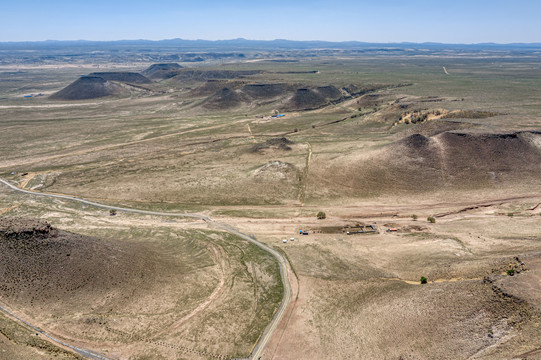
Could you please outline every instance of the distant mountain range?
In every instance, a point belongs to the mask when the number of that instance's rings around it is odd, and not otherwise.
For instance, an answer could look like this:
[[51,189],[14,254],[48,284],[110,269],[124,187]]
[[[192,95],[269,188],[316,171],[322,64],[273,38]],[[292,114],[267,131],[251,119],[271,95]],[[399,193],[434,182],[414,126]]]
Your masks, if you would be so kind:
[[258,50],[333,49],[359,49],[382,48],[409,49],[407,48],[437,50],[442,49],[461,50],[530,50],[541,51],[541,43],[512,43],[508,44],[490,43],[466,44],[450,44],[429,42],[421,43],[406,42],[398,43],[374,43],[354,41],[337,42],[319,41],[297,41],[281,39],[271,40],[249,40],[241,38],[228,40],[188,40],[177,38],[157,41],[147,40],[90,41],[85,40],[63,41],[54,40],[21,42],[0,42],[0,50],[46,49],[71,47],[84,48],[120,48],[143,47],[178,48],[185,50],[229,50],[233,48],[240,50]]

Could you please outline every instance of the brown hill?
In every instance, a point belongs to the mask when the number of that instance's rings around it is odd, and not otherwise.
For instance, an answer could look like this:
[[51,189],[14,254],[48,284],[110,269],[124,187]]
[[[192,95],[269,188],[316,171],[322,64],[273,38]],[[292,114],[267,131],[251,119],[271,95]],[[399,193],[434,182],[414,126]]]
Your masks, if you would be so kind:
[[316,178],[325,179],[335,187],[340,184],[344,191],[359,196],[366,196],[407,192],[424,192],[446,188],[465,189],[491,188],[521,184],[528,185],[540,183],[541,173],[541,132],[533,131],[522,131],[510,133],[484,134],[452,131],[430,136],[415,134],[402,139],[368,155],[350,154],[335,160],[332,166],[316,173]]
[[358,93],[362,90],[359,87],[353,84],[349,84],[349,85],[343,87],[342,89],[349,93],[349,94],[353,95]]
[[243,92],[252,97],[256,99],[265,99],[274,98],[280,96],[285,96],[291,89],[287,84],[279,83],[272,83],[270,84],[246,84],[242,89]]
[[[236,71],[215,71],[185,70],[177,75],[175,79],[183,79],[187,82],[195,80],[199,81],[211,77],[219,77],[220,79],[209,79],[202,85],[192,90],[190,94],[196,96],[210,96],[205,107],[216,108],[231,108],[246,103],[257,105],[264,105],[276,103],[277,108],[296,111],[318,109],[331,104],[339,102],[352,97],[346,90],[341,90],[331,85],[315,87],[298,88],[299,84],[271,83],[254,83],[246,84],[241,80],[233,80],[228,77],[245,77],[241,74],[252,74],[252,71],[244,72]],[[221,94],[224,88],[235,91],[236,100],[232,94]]]
[[302,89],[297,89],[295,93],[287,103],[286,108],[290,110],[307,110],[316,109],[321,107],[328,103],[325,97],[324,97],[314,90],[306,88],[300,88]]
[[119,85],[106,80],[104,78],[95,76],[83,76],[68,86],[49,97],[50,99],[63,100],[81,100],[97,98],[120,94],[123,88]]
[[472,173],[482,181],[499,181],[517,179],[525,177],[538,176],[541,172],[541,132],[522,131],[511,133],[489,134],[476,134],[453,132],[445,132],[433,137],[433,141],[441,144],[441,154],[445,161],[442,168],[453,181],[465,182],[472,180]]
[[240,87],[244,83],[235,81],[227,80],[208,80],[202,85],[190,91],[190,94],[194,96],[208,96],[212,95],[221,90],[225,88],[236,89]]
[[457,186],[478,187],[518,180],[532,179],[541,174],[541,132],[522,131],[522,132],[491,134],[481,134],[462,132],[445,132],[429,137],[417,134],[405,138],[386,148],[389,172],[415,183],[422,188],[430,188],[442,186]]
[[203,106],[208,109],[218,110],[229,109],[237,107],[245,103],[247,100],[246,96],[241,92],[236,91],[226,87],[220,90],[206,100]]
[[315,91],[325,99],[334,100],[341,98],[343,96],[340,90],[335,87],[336,86],[329,85],[327,86],[322,86],[315,88]]
[[141,72],[141,74],[152,80],[161,80],[170,78],[176,75],[181,68],[183,67],[176,63],[162,63],[160,64],[154,64],[150,66],[146,69]]
[[153,254],[140,245],[111,240],[107,241],[55,229],[48,223],[40,220],[0,217],[0,296],[10,302],[30,305],[37,303],[42,305],[63,303],[62,306],[75,305],[80,301],[88,303],[106,293],[126,287],[136,287],[138,279],[151,275]]
[[100,77],[108,81],[117,81],[126,83],[130,84],[146,84],[152,82],[147,78],[139,73],[129,72],[95,72],[88,75],[89,76]]

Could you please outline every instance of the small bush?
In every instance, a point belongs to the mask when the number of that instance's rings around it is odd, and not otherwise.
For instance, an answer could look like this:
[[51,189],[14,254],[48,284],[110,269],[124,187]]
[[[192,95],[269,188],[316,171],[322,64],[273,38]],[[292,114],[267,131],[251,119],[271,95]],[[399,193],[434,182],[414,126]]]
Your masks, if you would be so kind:
[[427,284],[427,278],[423,276],[420,278],[420,283],[423,284]]
[[436,219],[434,217],[430,216],[428,218],[427,216],[427,221],[431,223],[436,223]]
[[507,274],[510,276],[513,276],[515,274],[515,270],[514,269],[511,269],[507,270]]
[[419,218],[418,217],[416,214],[414,214],[410,216],[412,217],[411,218],[415,221]]
[[510,212],[507,214],[507,216],[512,217],[514,216],[514,213]]
[[320,210],[317,214],[317,219],[326,219],[326,215],[325,212],[321,211]]
[[117,210],[113,209],[109,209],[111,210],[109,212],[110,216],[115,216],[117,214]]

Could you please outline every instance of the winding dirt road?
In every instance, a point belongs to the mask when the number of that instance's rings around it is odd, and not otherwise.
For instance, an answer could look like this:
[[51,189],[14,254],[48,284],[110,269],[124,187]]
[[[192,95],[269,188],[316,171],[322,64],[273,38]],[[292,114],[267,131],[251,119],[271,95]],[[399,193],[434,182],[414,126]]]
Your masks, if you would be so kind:
[[[271,254],[278,262],[283,288],[283,297],[281,302],[271,321],[267,326],[253,349],[249,359],[258,359],[262,354],[271,337],[281,321],[292,298],[292,291],[288,275],[287,264],[287,260],[281,253],[265,244],[258,241],[253,237],[243,233],[227,224],[223,223],[217,222],[204,215],[198,214],[158,212],[106,205],[73,196],[40,192],[22,189],[12,184],[4,179],[0,178],[0,182],[12,190],[29,195],[55,198],[69,200],[78,202],[104,209],[112,209],[117,211],[147,215],[177,217],[186,217],[199,219],[207,223],[211,227],[223,230],[239,237],[257,246],[263,250]],[[5,308],[0,306],[0,310],[44,335],[54,342],[64,347],[68,347],[81,355],[91,359],[108,360],[103,355],[94,353],[91,350],[81,349],[65,343],[57,339],[20,318]]]
[[0,310],[2,311],[11,317],[26,325],[34,331],[43,335],[53,342],[61,346],[61,347],[68,348],[77,353],[87,358],[98,360],[110,360],[110,359],[101,354],[96,353],[89,350],[76,347],[72,345],[66,343],[52,336],[41,329],[29,323],[15,314],[4,307],[0,305]]

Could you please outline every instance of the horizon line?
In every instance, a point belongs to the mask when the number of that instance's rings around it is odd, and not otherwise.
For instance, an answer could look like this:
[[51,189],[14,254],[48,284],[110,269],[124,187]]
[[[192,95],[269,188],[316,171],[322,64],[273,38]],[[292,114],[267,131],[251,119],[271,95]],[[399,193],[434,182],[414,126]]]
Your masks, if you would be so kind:
[[104,40],[73,39],[67,40],[48,39],[46,40],[16,40],[0,41],[1,44],[34,43],[61,42],[88,42],[92,43],[129,42],[135,42],[139,41],[144,42],[155,42],[178,41],[201,42],[222,42],[235,41],[258,42],[275,42],[279,41],[303,43],[315,42],[319,43],[340,44],[354,43],[365,44],[412,44],[423,45],[427,44],[448,45],[541,45],[541,42],[521,42],[501,43],[490,41],[486,42],[464,43],[451,43],[432,41],[417,42],[411,41],[386,41],[382,42],[374,41],[374,42],[358,40],[343,40],[339,41],[321,40],[295,40],[279,38],[269,40],[240,38],[222,39],[209,40],[207,39],[186,39],[176,37],[178,38],[166,38],[158,40],[146,39],[126,39]]

